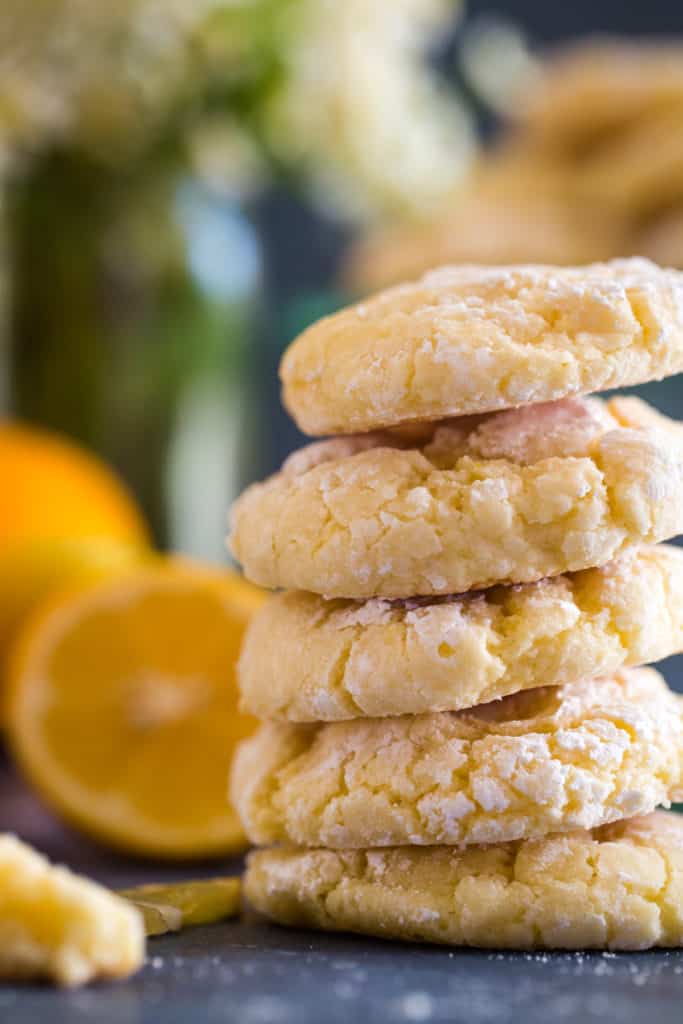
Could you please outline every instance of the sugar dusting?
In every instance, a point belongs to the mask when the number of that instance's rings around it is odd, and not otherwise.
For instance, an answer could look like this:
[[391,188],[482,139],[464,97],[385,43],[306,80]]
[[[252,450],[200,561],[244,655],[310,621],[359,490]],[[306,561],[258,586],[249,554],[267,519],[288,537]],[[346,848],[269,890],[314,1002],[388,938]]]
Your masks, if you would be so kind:
[[294,949],[264,948],[259,945],[211,947],[218,952],[179,955],[154,952],[147,964],[155,979],[154,1001],[177,990],[193,990],[206,1004],[208,1018],[256,1024],[302,1024],[326,1018],[331,1022],[348,1019],[429,1022],[460,1019],[465,1013],[470,1024],[506,1024],[523,1018],[531,1024],[550,1019],[561,1024],[579,1019],[589,1023],[603,1018],[631,1020],[628,1010],[635,990],[651,990],[648,999],[676,998],[678,983],[670,990],[674,978],[683,977],[683,955],[678,951],[637,954],[586,952],[490,952],[422,947],[412,952],[405,947],[342,939],[343,946],[330,953],[326,938],[312,936],[312,944]]

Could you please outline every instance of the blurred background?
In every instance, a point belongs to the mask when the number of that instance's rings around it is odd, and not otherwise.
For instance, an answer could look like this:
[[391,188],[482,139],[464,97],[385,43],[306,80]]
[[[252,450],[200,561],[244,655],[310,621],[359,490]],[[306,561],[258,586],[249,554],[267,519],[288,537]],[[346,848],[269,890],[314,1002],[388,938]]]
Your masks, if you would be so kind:
[[[0,4],[0,410],[0,462],[4,509],[0,510],[0,597],[21,592],[27,569],[7,571],[1,544],[32,521],[42,536],[56,534],[55,517],[86,537],[97,532],[84,514],[101,500],[108,533],[137,543],[148,528],[156,547],[227,565],[224,543],[227,507],[244,485],[271,472],[302,439],[281,409],[276,368],[283,349],[305,325],[355,298],[445,262],[545,262],[570,264],[638,253],[683,269],[683,6],[679,0],[575,0],[569,5],[532,0],[110,0],[5,0]],[[88,468],[45,456],[43,428],[79,443],[99,460]],[[636,389],[668,413],[683,419],[683,392],[677,379]],[[130,490],[139,515],[97,477],[102,464],[111,466]],[[674,658],[664,670],[683,691],[683,669]],[[17,438],[16,419],[30,428]]]

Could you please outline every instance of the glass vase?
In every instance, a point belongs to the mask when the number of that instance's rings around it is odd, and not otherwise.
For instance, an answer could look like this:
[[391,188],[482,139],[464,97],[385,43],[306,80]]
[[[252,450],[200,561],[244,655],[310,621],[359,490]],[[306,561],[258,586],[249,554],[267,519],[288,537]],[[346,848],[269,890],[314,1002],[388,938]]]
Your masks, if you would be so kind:
[[245,391],[247,349],[260,291],[260,252],[253,230],[234,205],[211,191],[183,167],[150,161],[132,168],[106,168],[73,151],[53,151],[9,188],[6,214],[11,298],[9,359],[10,409],[14,415],[64,432],[96,451],[120,471],[139,499],[159,544],[215,560],[222,558],[226,508],[239,486],[240,460],[249,457]]

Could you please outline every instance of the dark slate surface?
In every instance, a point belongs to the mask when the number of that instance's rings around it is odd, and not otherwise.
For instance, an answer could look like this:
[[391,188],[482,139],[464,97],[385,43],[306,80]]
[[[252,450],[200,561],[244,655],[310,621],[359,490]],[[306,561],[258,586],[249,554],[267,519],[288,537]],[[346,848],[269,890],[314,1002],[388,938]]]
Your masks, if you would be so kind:
[[[0,986],[0,1022],[15,1024],[79,1024],[86,1021],[102,1024],[307,1024],[446,1021],[456,1024],[566,1024],[617,1020],[622,1024],[639,1024],[651,1016],[659,1024],[680,1024],[683,1014],[683,951],[632,955],[592,954],[502,954],[393,944],[345,935],[335,936],[280,929],[249,914],[238,920],[150,940],[147,966],[131,981],[63,993],[41,986]],[[52,857],[113,886],[239,870],[239,861],[172,867],[131,860],[103,851],[56,822],[4,765],[0,770],[0,828],[14,830]]]
[[585,1024],[607,1020],[638,1024],[656,1016],[657,1024],[680,1024],[683,993],[683,953],[662,953],[614,956],[594,955],[506,955],[389,944],[343,936],[333,937],[281,930],[249,919],[240,922],[197,929],[151,941],[149,965],[132,981],[62,994],[39,988],[0,989],[0,1018],[14,1024],[95,1022],[102,1024],[205,1024],[223,1022],[250,1024],[332,1024],[353,1020],[361,1024],[426,1021],[471,1024],[567,1024],[578,1020]]

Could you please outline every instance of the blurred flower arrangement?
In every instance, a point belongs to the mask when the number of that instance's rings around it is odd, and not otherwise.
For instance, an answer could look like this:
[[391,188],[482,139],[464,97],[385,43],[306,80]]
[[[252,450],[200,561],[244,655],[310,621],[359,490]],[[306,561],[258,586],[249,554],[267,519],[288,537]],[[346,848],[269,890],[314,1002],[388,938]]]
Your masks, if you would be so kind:
[[430,57],[457,22],[458,0],[346,0],[128,0],[94,4],[88,0],[8,0],[0,10],[0,169],[10,313],[5,319],[6,389],[11,411],[84,440],[119,467],[139,495],[159,538],[197,554],[220,557],[225,507],[238,484],[237,448],[249,457],[244,421],[246,346],[260,299],[259,239],[250,224],[249,207],[275,181],[296,189],[328,214],[353,222],[433,213],[461,186],[476,147],[470,118],[456,89],[438,77]]
[[3,167],[16,167],[17,159],[58,143],[81,148],[100,161],[122,164],[173,137],[215,184],[241,194],[265,183],[274,171],[303,177],[326,206],[335,205],[345,215],[373,216],[382,211],[434,208],[460,183],[473,155],[474,139],[469,116],[457,93],[440,82],[427,58],[431,47],[453,26],[459,0],[385,0],[372,4],[355,0],[192,0],[124,0],[116,5],[75,0],[32,0],[6,3],[0,13],[0,137]]
[[266,136],[275,152],[292,165],[304,167],[323,205],[333,202],[343,213],[364,219],[383,211],[391,215],[408,211],[421,214],[438,208],[462,181],[473,156],[474,140],[470,118],[457,94],[441,86],[425,58],[431,43],[452,24],[454,5],[448,0],[397,0],[368,4],[362,0],[348,0],[343,5],[330,0],[309,0],[292,8],[290,35],[293,44],[284,52],[284,75],[266,107]]

